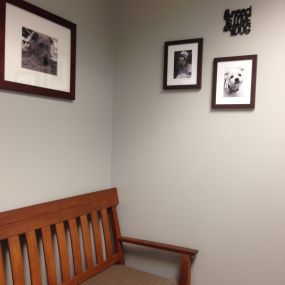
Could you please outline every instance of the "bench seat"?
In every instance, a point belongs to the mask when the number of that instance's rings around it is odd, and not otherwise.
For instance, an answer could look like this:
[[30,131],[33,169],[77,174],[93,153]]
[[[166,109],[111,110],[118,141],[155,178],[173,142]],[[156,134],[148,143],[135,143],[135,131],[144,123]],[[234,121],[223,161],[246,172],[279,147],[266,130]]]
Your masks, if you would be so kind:
[[105,284],[112,285],[177,285],[177,283],[171,280],[152,274],[141,271],[127,266],[121,265],[115,265],[100,273],[94,277],[81,284],[84,285],[107,285]]

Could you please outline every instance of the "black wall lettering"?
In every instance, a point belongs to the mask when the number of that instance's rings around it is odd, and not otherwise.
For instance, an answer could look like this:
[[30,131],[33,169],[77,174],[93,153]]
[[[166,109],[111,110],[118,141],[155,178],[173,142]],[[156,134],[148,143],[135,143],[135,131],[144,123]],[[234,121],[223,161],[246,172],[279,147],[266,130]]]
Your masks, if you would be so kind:
[[230,9],[226,9],[224,13],[225,26],[224,27],[224,32],[230,32],[231,36],[242,35],[246,35],[250,33],[251,29],[251,24],[252,8],[250,5],[250,7],[246,9],[242,9],[234,10],[230,11]]

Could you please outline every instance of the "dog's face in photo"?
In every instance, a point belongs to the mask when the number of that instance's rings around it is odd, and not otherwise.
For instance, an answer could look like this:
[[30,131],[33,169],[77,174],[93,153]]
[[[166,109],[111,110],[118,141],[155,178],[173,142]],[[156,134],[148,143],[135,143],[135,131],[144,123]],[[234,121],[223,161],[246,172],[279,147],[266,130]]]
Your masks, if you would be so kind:
[[36,32],[34,32],[31,38],[29,43],[30,47],[30,52],[39,62],[42,66],[46,66],[50,64],[52,57],[52,52],[51,54],[53,44],[53,40],[49,37]]
[[225,72],[224,79],[224,87],[226,95],[230,96],[234,96],[237,95],[244,80],[244,69],[242,68],[233,68]]
[[47,35],[37,32],[25,27],[22,27],[22,68],[28,69],[53,75],[57,75],[57,68],[58,40]]
[[186,52],[182,53],[184,52],[181,52],[180,57],[179,55],[177,63],[179,70],[183,70],[187,65],[188,63],[187,58],[188,60],[188,53]]
[[174,78],[180,79],[183,78],[190,78],[191,76],[191,68],[192,52],[191,50],[187,51],[188,50],[182,50],[184,51],[179,51],[175,52],[175,60],[174,64],[175,64],[174,74]]

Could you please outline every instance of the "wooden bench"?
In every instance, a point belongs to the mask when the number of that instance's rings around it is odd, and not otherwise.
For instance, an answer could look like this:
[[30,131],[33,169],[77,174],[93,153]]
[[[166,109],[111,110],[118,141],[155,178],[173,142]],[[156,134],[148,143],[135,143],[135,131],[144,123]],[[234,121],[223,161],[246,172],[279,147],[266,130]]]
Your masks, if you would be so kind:
[[[124,266],[124,256],[123,243],[129,243],[174,252],[181,254],[181,280],[180,285],[190,285],[191,259],[197,254],[197,250],[121,236],[119,222],[116,208],[118,204],[117,190],[115,188],[59,200],[23,208],[0,213],[0,285],[12,284],[17,285],[40,285],[44,284],[55,285],[61,284],[66,285],[90,284],[103,285],[131,285],[144,284],[148,285],[159,284],[178,284],[161,277],[137,271],[128,267]],[[134,275],[132,281],[116,281],[115,275],[121,273]],[[148,278],[155,281],[143,281],[144,277]]]

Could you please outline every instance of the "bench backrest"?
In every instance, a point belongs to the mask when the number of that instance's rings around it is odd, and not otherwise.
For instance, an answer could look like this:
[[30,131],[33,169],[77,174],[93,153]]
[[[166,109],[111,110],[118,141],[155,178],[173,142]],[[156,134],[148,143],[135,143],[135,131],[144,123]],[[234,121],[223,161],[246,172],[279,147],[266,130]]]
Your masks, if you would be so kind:
[[5,212],[0,213],[0,285],[8,285],[9,271],[14,285],[23,285],[27,284],[40,285],[47,283],[51,285],[61,284],[65,285],[78,284],[84,281],[116,263],[120,263],[124,259],[117,237],[121,235],[116,208],[118,201],[117,190],[114,188],[106,190],[64,199]]

